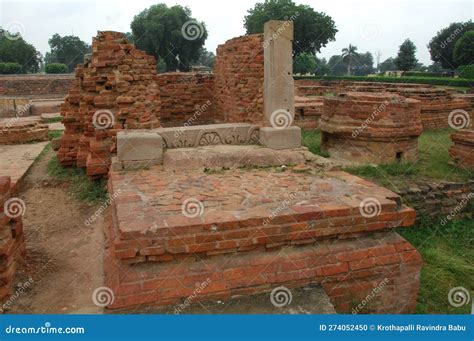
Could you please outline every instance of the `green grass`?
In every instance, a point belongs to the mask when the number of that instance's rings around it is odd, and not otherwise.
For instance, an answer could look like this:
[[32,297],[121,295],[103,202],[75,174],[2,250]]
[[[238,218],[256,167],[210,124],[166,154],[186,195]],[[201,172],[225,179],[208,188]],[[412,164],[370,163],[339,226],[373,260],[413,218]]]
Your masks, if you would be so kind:
[[60,117],[56,117],[43,119],[43,123],[49,124],[51,123],[62,122],[63,117],[62,116]]
[[63,168],[58,161],[56,156],[53,156],[47,165],[47,171],[50,176],[60,180],[69,182],[71,186],[71,192],[75,198],[81,201],[94,204],[105,202],[107,199],[107,195],[106,180],[90,180],[83,169],[77,168]]
[[63,131],[56,131],[58,130],[51,131],[51,129],[48,133],[48,139],[50,140],[58,138],[62,136],[63,135]]
[[421,219],[415,227],[401,229],[397,231],[405,238],[421,253],[424,263],[421,275],[420,291],[418,296],[417,313],[426,314],[440,313],[445,314],[468,314],[471,310],[471,304],[456,308],[450,305],[448,299],[448,292],[455,287],[465,287],[474,296],[474,221],[469,220],[450,222],[444,226],[437,222]]
[[314,130],[310,131],[303,131],[302,136],[302,144],[308,148],[313,154],[316,154],[325,157],[329,157],[329,154],[326,152],[321,150],[321,132],[318,130]]
[[[433,180],[463,182],[468,180],[474,178],[474,173],[466,169],[461,169],[448,164],[452,161],[449,153],[449,149],[452,144],[450,137],[453,130],[449,129],[444,130],[424,131],[418,140],[420,157],[418,162],[414,163],[396,163],[373,166],[368,165],[349,167],[343,169],[352,174],[360,176],[396,191],[412,181],[421,180]],[[319,131],[304,131],[302,137],[303,145],[307,146],[312,153],[327,157],[328,155],[321,151],[321,135]]]

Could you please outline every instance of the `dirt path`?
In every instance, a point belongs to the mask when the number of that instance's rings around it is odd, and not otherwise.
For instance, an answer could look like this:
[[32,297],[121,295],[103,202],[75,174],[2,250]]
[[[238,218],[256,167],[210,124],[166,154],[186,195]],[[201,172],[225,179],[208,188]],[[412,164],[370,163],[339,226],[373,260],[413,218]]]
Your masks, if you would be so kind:
[[81,203],[72,197],[68,184],[60,182],[47,174],[46,165],[54,153],[50,150],[34,164],[25,178],[19,190],[18,196],[26,202],[26,212],[23,218],[27,247],[27,261],[25,267],[20,270],[18,278],[20,283],[27,284],[28,289],[17,298],[10,306],[9,313],[101,313],[102,309],[95,306],[91,300],[94,289],[103,285],[102,260],[103,242],[102,217],[87,227],[84,222],[96,211],[97,207]]

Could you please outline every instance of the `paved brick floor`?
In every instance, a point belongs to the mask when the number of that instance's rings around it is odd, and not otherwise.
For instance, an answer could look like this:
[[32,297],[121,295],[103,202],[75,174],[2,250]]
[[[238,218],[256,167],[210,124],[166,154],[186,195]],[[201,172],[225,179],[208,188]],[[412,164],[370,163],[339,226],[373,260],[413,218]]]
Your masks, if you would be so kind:
[[38,156],[45,147],[48,142],[39,142],[41,143],[13,145],[0,145],[0,176],[10,176],[12,179],[12,183],[16,185],[19,179],[23,177]]

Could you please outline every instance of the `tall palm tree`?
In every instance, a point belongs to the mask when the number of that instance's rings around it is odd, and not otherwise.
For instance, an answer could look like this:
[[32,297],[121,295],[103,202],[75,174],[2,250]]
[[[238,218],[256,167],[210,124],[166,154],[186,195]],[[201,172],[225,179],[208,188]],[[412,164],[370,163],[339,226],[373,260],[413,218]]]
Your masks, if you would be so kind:
[[341,55],[344,61],[347,61],[347,71],[348,75],[351,75],[352,62],[354,58],[354,57],[358,56],[357,49],[357,47],[350,44],[349,45],[347,48],[343,48],[342,51],[342,55]]

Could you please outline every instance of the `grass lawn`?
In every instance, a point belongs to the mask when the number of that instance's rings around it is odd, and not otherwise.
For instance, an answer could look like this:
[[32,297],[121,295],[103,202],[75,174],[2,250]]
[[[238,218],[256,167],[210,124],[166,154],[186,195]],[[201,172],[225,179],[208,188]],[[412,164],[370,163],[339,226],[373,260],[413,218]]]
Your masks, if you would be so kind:
[[[361,176],[390,189],[396,191],[404,187],[412,181],[419,180],[464,181],[474,178],[474,173],[471,171],[457,168],[448,164],[451,160],[448,151],[452,143],[450,139],[451,129],[444,129],[446,130],[426,131],[419,137],[419,146],[420,160],[416,163],[395,163],[376,166],[369,166],[369,165],[345,168],[344,170],[355,175]],[[311,152],[322,156],[327,157],[321,150],[320,146],[321,136],[320,131],[303,131],[303,145],[307,146]]]
[[471,303],[461,307],[454,307],[449,304],[448,293],[452,288],[461,286],[470,291],[472,299],[474,294],[474,220],[465,220],[447,223],[444,227],[437,222],[421,221],[414,227],[401,229],[397,231],[405,238],[421,253],[424,263],[421,275],[421,282],[416,313],[427,314],[467,314],[471,312]]

